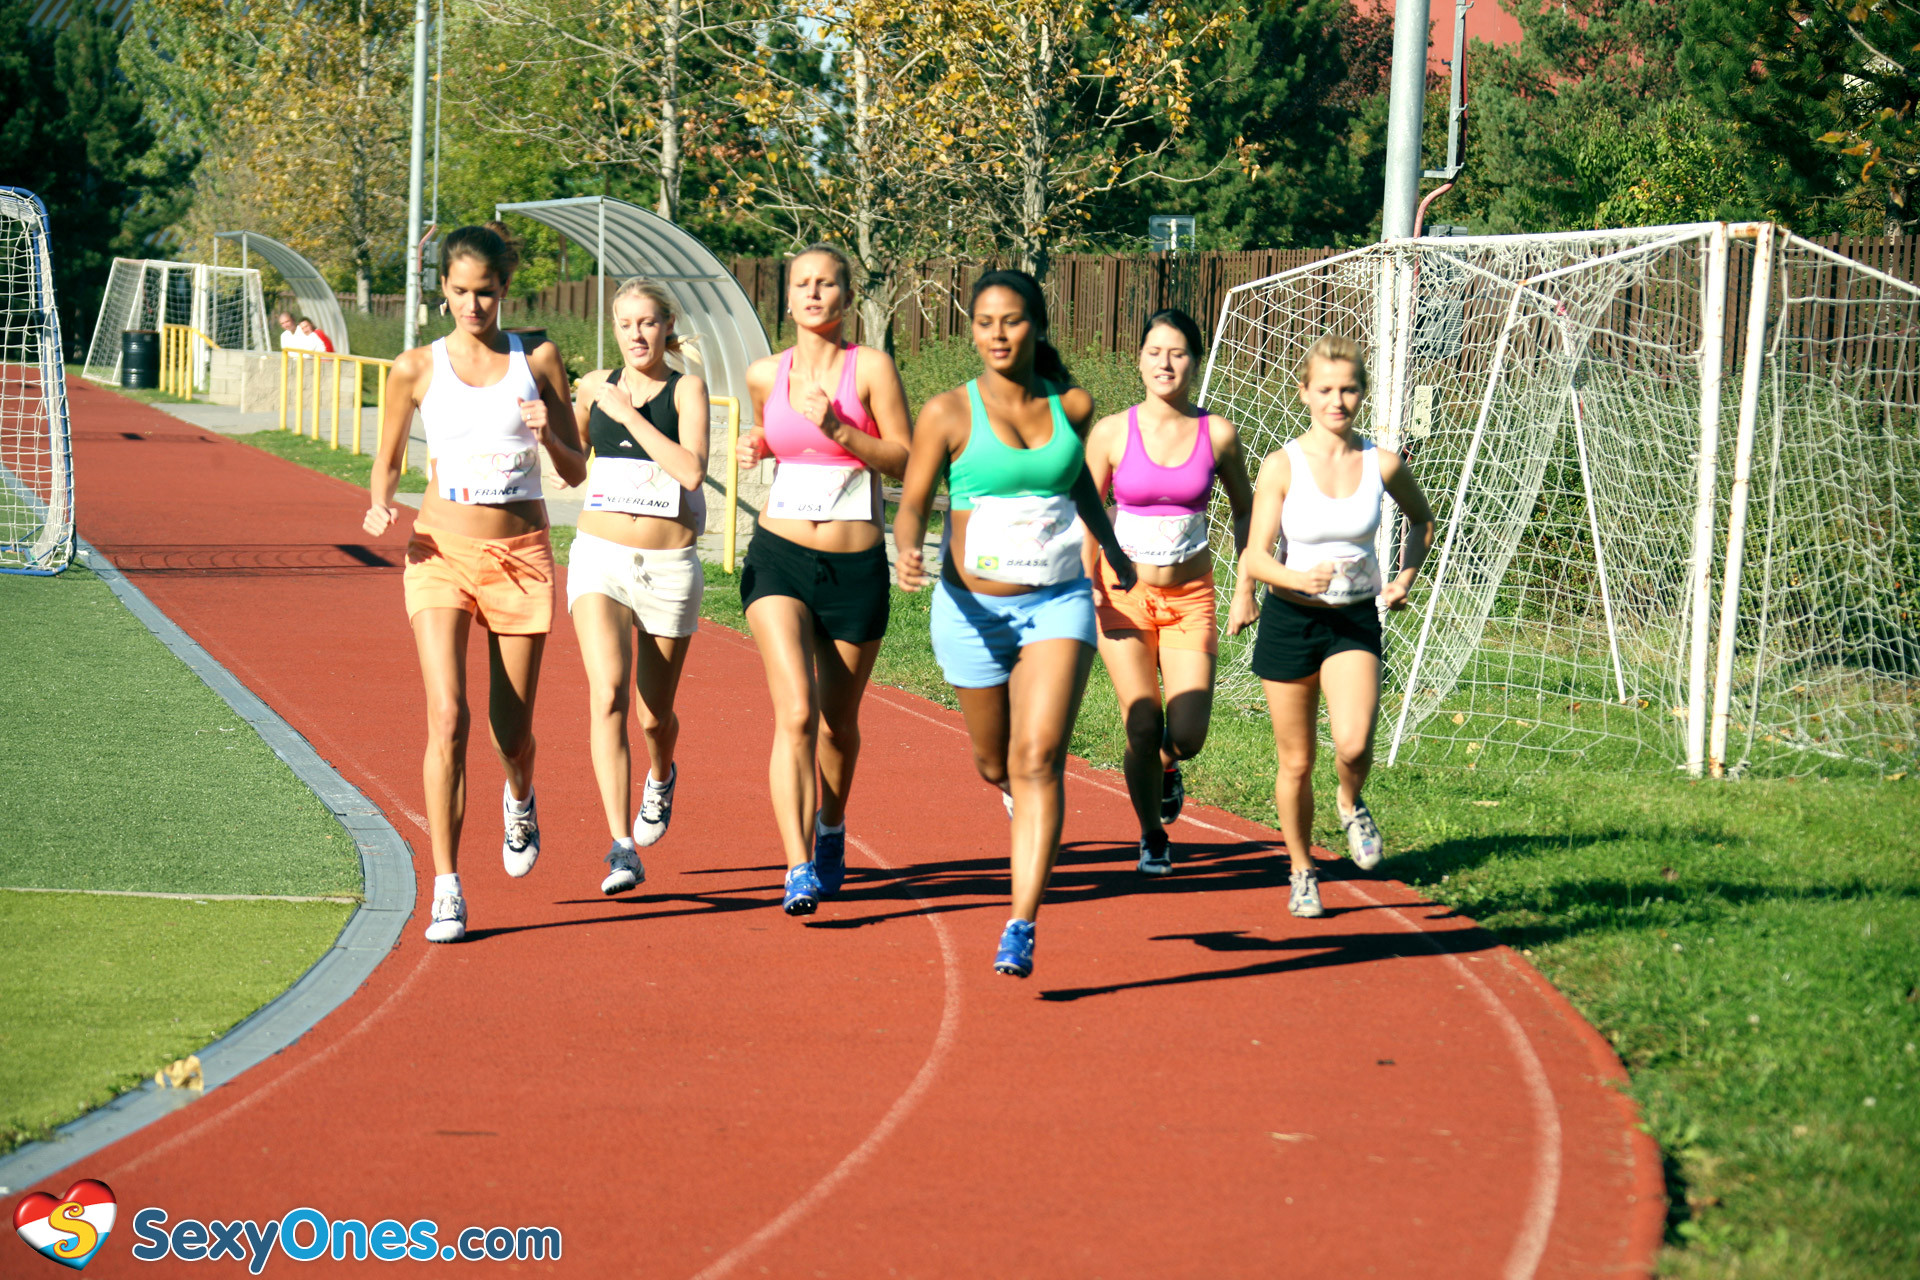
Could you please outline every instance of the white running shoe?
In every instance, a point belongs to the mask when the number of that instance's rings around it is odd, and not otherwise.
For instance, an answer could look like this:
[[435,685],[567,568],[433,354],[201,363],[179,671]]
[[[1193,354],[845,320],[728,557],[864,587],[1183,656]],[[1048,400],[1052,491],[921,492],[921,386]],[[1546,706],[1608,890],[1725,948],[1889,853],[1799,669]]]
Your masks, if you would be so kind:
[[463,897],[457,894],[448,894],[434,898],[431,913],[431,921],[424,934],[428,941],[438,943],[458,942],[464,938],[466,930],[466,911]]
[[1384,849],[1384,840],[1370,812],[1363,801],[1356,799],[1352,813],[1341,816],[1340,821],[1347,834],[1352,861],[1362,870],[1372,870],[1380,864]]
[[632,830],[633,842],[639,847],[649,847],[658,842],[666,833],[670,822],[677,779],[677,761],[670,769],[669,777],[664,784],[655,785],[649,776],[643,787],[642,802]]
[[616,843],[604,859],[611,869],[601,884],[601,892],[609,896],[630,890],[644,882],[646,877],[644,866],[634,852],[622,848]]
[[530,872],[538,858],[540,850],[540,836],[535,795],[530,790],[525,813],[515,813],[511,806],[512,799],[510,789],[503,789],[503,822],[505,830],[502,853],[504,866],[508,875],[515,878],[524,877]]
[[1002,796],[1008,818],[1011,819],[1014,815],[1014,802],[1013,798],[1009,792],[1002,792]]
[[1318,886],[1317,871],[1309,869],[1291,873],[1291,887],[1289,910],[1295,917],[1309,919],[1321,917],[1324,913]]

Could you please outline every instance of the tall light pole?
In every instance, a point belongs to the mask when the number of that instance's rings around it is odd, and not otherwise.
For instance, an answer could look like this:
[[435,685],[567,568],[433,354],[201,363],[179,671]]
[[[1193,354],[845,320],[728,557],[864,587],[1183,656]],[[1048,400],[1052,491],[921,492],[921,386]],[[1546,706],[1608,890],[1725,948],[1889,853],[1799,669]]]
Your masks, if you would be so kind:
[[1395,15],[1382,231],[1383,239],[1413,235],[1423,165],[1421,155],[1430,25],[1430,0],[1398,0]]
[[415,0],[414,58],[408,217],[408,235],[405,253],[407,277],[403,323],[403,348],[410,349],[418,344],[418,313],[421,301],[419,252],[423,231],[423,202],[429,6],[429,0]]

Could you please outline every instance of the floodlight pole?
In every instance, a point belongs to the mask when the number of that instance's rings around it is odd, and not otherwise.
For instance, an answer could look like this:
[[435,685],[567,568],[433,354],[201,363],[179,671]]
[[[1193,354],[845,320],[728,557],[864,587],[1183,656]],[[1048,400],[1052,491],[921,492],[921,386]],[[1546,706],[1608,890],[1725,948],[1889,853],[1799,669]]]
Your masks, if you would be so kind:
[[423,202],[429,6],[429,0],[415,0],[413,85],[409,181],[408,234],[406,251],[407,277],[403,323],[403,349],[410,349],[418,344],[418,312],[421,300],[420,275],[420,245],[423,235]]
[[1430,19],[1430,0],[1398,0],[1395,15],[1382,231],[1383,240],[1413,235],[1422,170],[1421,143],[1423,130]]

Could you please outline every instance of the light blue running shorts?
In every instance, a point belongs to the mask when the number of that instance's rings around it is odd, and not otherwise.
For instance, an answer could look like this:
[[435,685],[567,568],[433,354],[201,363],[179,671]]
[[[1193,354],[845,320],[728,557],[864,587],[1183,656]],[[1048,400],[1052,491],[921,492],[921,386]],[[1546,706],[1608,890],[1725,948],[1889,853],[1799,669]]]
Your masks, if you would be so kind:
[[1097,628],[1090,579],[1083,577],[1013,596],[983,595],[954,587],[943,578],[939,581],[932,606],[930,630],[933,650],[948,682],[958,688],[989,688],[1006,684],[1023,646],[1051,639],[1075,639],[1091,647],[1097,646]]

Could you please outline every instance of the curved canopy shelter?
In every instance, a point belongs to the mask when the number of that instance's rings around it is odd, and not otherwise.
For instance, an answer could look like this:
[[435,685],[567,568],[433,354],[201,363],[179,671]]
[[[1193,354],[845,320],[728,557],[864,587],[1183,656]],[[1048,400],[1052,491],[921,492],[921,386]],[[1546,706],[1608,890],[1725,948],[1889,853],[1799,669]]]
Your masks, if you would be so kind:
[[217,239],[235,240],[240,244],[243,266],[249,265],[250,254],[262,256],[282,277],[299,302],[302,313],[325,331],[338,354],[351,354],[348,328],[336,294],[331,285],[308,259],[284,243],[258,233],[247,231],[225,231],[217,233]]
[[625,201],[603,196],[584,197],[497,205],[497,214],[517,213],[552,227],[594,252],[600,271],[601,366],[606,365],[604,334],[608,273],[620,278],[642,274],[658,281],[672,293],[681,313],[678,329],[697,336],[698,358],[714,394],[734,397],[740,407],[743,424],[752,419],[745,374],[751,361],[771,354],[770,344],[750,300],[733,275],[699,240],[672,222]]

